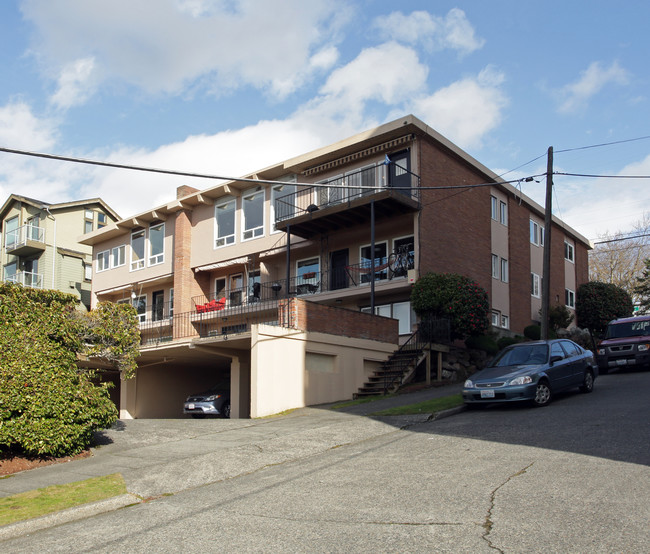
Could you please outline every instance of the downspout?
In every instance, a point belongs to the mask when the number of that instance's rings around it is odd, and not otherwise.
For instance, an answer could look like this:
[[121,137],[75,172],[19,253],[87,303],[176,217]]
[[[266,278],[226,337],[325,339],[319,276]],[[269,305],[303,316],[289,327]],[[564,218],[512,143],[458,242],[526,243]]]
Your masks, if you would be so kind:
[[48,206],[44,206],[45,211],[47,212],[49,217],[53,220],[54,224],[53,251],[52,249],[52,289],[56,289],[56,285],[55,281],[56,275],[56,250],[57,228],[57,222],[55,217],[51,213]]

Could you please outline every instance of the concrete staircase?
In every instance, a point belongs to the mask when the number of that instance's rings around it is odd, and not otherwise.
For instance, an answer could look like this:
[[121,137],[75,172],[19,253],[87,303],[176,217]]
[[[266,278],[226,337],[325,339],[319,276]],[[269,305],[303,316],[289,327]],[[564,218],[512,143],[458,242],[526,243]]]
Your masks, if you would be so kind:
[[419,364],[426,358],[427,353],[424,346],[416,347],[400,348],[377,370],[369,377],[367,382],[363,386],[359,388],[354,398],[386,394],[394,391],[411,378]]

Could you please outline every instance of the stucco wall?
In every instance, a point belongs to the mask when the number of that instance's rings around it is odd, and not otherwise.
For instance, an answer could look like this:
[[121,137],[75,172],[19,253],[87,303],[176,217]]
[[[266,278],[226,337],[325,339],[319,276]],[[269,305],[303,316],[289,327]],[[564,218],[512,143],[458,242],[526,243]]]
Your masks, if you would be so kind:
[[[251,368],[251,417],[261,417],[304,406],[349,399],[365,381],[368,373],[386,359],[395,348],[394,344],[376,341],[338,336],[334,337],[328,334],[302,331],[264,325],[253,326]],[[326,362],[331,359],[331,365]]]

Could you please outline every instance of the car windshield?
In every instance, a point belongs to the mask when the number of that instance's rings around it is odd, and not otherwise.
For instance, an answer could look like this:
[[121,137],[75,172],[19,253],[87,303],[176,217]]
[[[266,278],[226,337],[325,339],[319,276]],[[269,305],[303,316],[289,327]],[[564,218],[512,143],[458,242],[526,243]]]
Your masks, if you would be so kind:
[[525,365],[536,365],[546,363],[548,358],[548,346],[545,344],[539,344],[535,345],[523,345],[504,350],[494,359],[490,365],[494,367]]
[[634,336],[643,336],[650,335],[650,320],[642,320],[640,321],[632,321],[617,323],[615,323],[608,325],[605,339],[615,338],[620,338]]

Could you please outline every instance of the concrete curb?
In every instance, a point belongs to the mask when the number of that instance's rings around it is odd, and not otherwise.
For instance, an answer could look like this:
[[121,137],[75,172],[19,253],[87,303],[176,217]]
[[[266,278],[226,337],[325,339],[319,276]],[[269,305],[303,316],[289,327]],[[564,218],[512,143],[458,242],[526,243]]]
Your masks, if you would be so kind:
[[138,497],[129,493],[96,502],[73,507],[68,509],[53,513],[33,519],[21,521],[15,523],[0,527],[0,540],[5,540],[16,537],[47,528],[97,515],[102,513],[116,510],[143,501]]
[[455,415],[462,412],[466,410],[466,405],[462,405],[456,407],[445,410],[440,411],[435,413],[431,415],[427,421],[433,421]]

